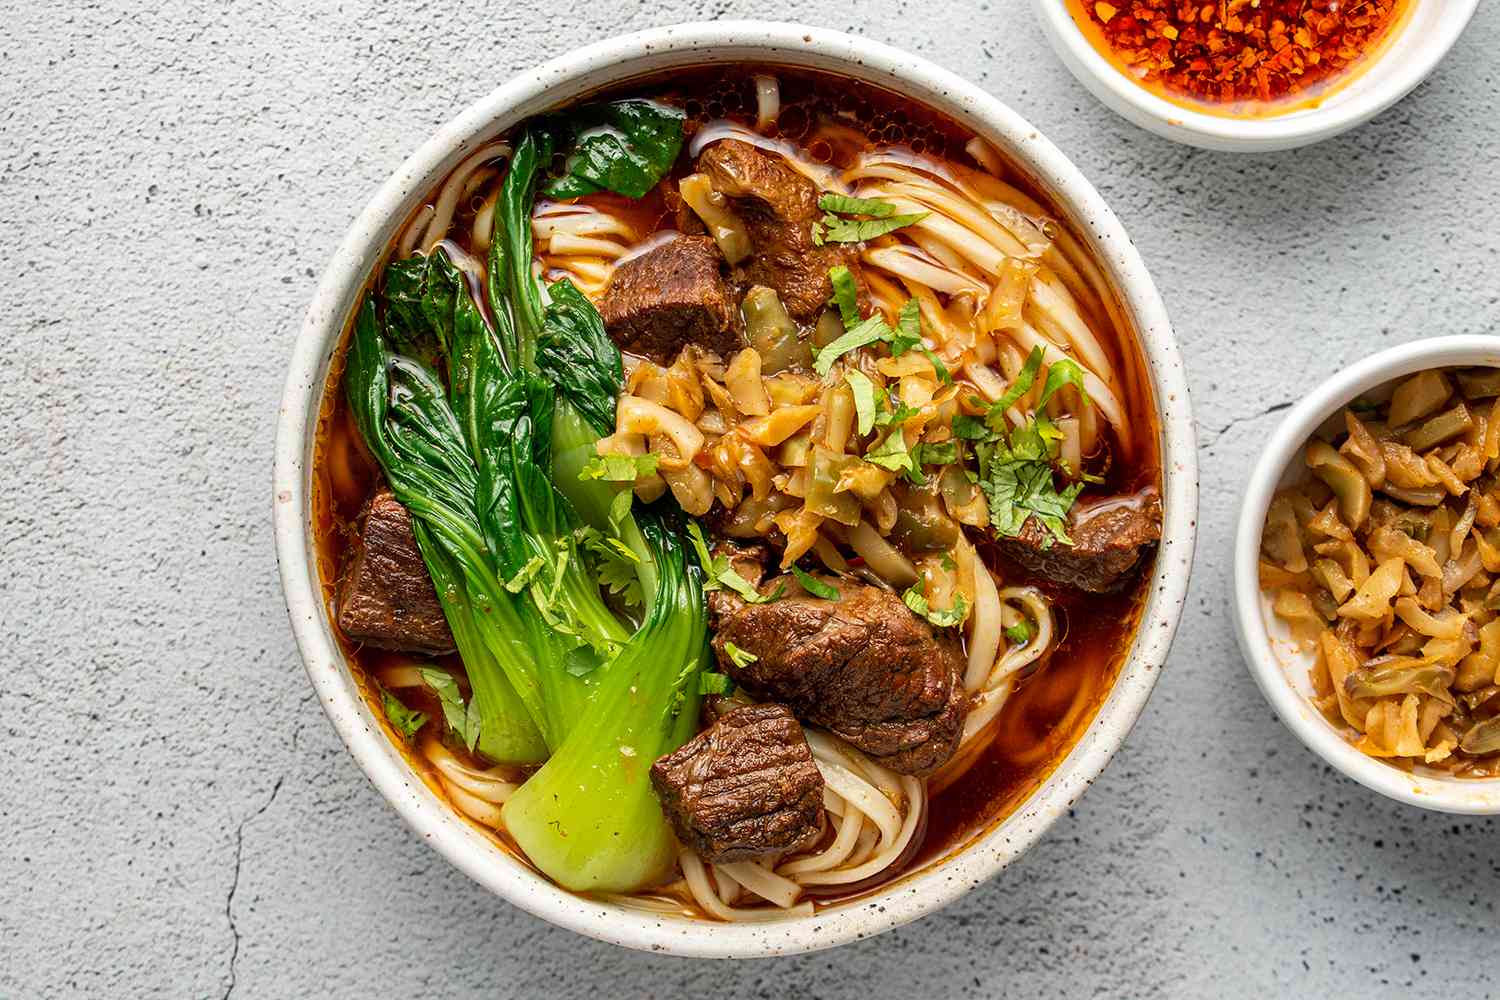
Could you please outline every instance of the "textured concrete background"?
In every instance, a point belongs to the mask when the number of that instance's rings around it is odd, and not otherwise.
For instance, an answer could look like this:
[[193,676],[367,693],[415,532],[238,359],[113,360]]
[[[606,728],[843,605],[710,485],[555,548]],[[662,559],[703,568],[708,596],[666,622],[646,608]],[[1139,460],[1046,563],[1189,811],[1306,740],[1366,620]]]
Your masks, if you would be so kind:
[[[1096,104],[1053,58],[1023,0],[867,0],[861,3],[376,3],[365,0],[45,4],[0,0],[0,386],[0,630],[7,661],[0,687],[0,997],[473,995],[583,997],[737,994],[763,996],[1195,996],[1488,994],[1494,987],[1500,822],[1442,817],[1388,802],[1321,767],[1271,716],[1235,651],[1226,606],[1227,546],[1239,485],[1278,408],[1341,365],[1393,342],[1495,328],[1500,267],[1500,91],[1491,54],[1500,44],[1500,13],[1487,6],[1437,74],[1400,106],[1356,133],[1298,153],[1238,158],[1183,149],[1133,129]],[[269,486],[273,422],[291,343],[320,267],[374,186],[446,117],[515,72],[591,39],[654,24],[732,15],[795,18],[888,41],[934,59],[1004,98],[1051,136],[1102,190],[1137,240],[1170,306],[1191,371],[1203,445],[1202,533],[1193,596],[1169,668],[1130,743],[1071,816],[1008,873],[944,912],[879,939],[803,958],[733,965],[631,954],[551,928],[489,896],[416,841],[361,776],[312,698],[286,624],[272,556]]]

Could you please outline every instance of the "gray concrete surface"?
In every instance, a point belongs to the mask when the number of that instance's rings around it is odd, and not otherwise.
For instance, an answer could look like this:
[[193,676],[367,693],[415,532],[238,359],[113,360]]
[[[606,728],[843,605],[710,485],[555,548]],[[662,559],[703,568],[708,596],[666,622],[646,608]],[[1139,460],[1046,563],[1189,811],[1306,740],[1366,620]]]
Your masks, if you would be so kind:
[[[2,0],[0,13],[0,499],[0,630],[6,662],[0,686],[0,996],[817,996],[1333,996],[1484,995],[1494,990],[1500,822],[1435,816],[1383,800],[1323,768],[1276,722],[1243,669],[1226,614],[1228,537],[1242,477],[1279,408],[1336,367],[1386,345],[1434,334],[1495,329],[1500,241],[1499,13],[1487,5],[1445,65],[1403,104],[1356,133],[1298,153],[1237,158],[1182,149],[1132,128],[1096,104],[1053,58],[1023,0],[721,3],[379,3],[357,0],[42,4]],[[1135,236],[1171,308],[1191,370],[1203,441],[1202,535],[1193,596],[1169,667],[1142,722],[1100,783],[1023,862],[947,911],[869,942],[804,958],[734,964],[691,962],[624,952],[548,927],[484,893],[414,839],[361,776],[314,702],[289,635],[274,569],[268,498],[273,421],[291,341],[321,265],[374,186],[444,118],[515,71],[591,39],[651,24],[733,15],[786,17],[865,34],[929,56],[1002,96],[1049,134],[1103,191]]]

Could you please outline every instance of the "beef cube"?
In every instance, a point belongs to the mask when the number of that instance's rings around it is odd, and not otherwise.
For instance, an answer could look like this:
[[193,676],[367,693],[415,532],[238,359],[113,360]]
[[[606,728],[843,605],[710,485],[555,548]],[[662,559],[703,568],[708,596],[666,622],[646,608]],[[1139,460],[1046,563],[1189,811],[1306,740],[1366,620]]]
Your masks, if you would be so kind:
[[[749,230],[754,255],[746,270],[749,282],[774,287],[792,318],[802,322],[812,321],[821,313],[833,294],[828,272],[837,265],[849,266],[859,282],[858,245],[844,244],[813,245],[811,225],[824,214],[817,204],[819,192],[813,183],[781,159],[737,140],[724,140],[710,145],[699,157],[698,168],[708,176],[714,189],[729,198]],[[861,299],[867,298],[861,280],[859,284]]]
[[456,646],[412,530],[410,514],[389,489],[381,488],[369,499],[361,515],[356,546],[339,588],[337,625],[349,638],[381,648],[437,655],[452,652]]
[[1057,542],[1035,517],[1028,520],[1019,536],[995,540],[999,551],[1015,563],[1056,583],[1093,593],[1116,591],[1130,580],[1160,539],[1161,511],[1159,494],[1154,488],[1135,494],[1075,504],[1067,516],[1065,528],[1074,545]]
[[651,768],[651,779],[666,814],[683,843],[709,862],[730,862],[757,859],[796,850],[811,844],[821,834],[824,784],[799,723],[783,705],[763,704],[733,709],[674,752],[659,759]]
[[669,365],[683,347],[691,343],[726,357],[743,346],[738,308],[730,288],[721,271],[724,262],[712,238],[702,236],[678,236],[618,265],[602,298],[600,312],[610,336],[622,349]]
[[[773,592],[784,584],[789,596],[764,604],[748,604],[729,591],[714,591],[708,598],[714,633],[713,646],[721,668],[752,694],[786,704],[802,720],[824,727],[899,773],[922,775],[941,767],[957,749],[970,702],[961,682],[964,663],[957,637],[950,631],[938,632],[910,611],[899,596],[887,590],[842,579],[828,580],[840,593],[839,600],[824,600],[805,593],[792,577],[776,577],[758,585],[761,592]],[[757,658],[742,665],[726,654],[727,643]]]

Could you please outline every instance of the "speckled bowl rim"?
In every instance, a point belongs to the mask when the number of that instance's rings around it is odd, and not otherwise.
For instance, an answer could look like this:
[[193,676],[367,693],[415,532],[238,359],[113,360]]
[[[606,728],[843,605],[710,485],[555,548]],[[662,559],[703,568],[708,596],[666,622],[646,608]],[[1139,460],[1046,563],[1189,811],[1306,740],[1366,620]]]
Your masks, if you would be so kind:
[[[372,783],[412,828],[470,877],[518,907],[561,927],[630,948],[695,957],[754,957],[807,952],[863,939],[942,907],[1005,868],[1066,811],[1101,771],[1140,715],[1164,662],[1185,600],[1197,518],[1196,440],[1184,370],[1163,303],[1137,251],[1099,194],[1049,140],[997,99],[924,59],[867,40],[808,26],[759,22],[719,22],[658,28],[589,45],[525,73],[465,109],[435,134],[382,185],[338,247],[320,282],[295,346],[278,423],[273,502],[277,556],[291,624],[313,686],[327,715]],[[829,70],[901,91],[964,122],[1032,171],[1079,228],[1120,290],[1124,307],[1138,329],[1160,411],[1165,510],[1162,543],[1135,644],[1090,728],[1039,789],[1007,819],[957,854],[870,896],[807,917],[755,924],[717,924],[644,914],[560,891],[461,820],[412,772],[369,711],[333,635],[321,597],[311,532],[310,467],[323,384],[346,317],[394,228],[427,190],[469,150],[520,120],[583,93],[647,72],[706,61],[756,61]]]
[[1431,368],[1468,365],[1500,367],[1500,336],[1467,334],[1420,340],[1390,348],[1355,363],[1322,382],[1288,412],[1259,455],[1243,496],[1234,543],[1233,588],[1236,634],[1249,671],[1280,719],[1309,749],[1346,776],[1392,799],[1434,811],[1479,815],[1500,814],[1500,779],[1466,779],[1407,773],[1359,752],[1293,685],[1291,671],[1306,671],[1308,664],[1288,654],[1279,654],[1268,629],[1269,606],[1259,590],[1259,556],[1264,520],[1273,495],[1309,437],[1328,419],[1359,395],[1401,377]]
[[1266,152],[1295,148],[1328,139],[1364,123],[1400,101],[1430,75],[1460,37],[1478,7],[1479,0],[1419,0],[1429,10],[1415,9],[1391,48],[1349,85],[1347,94],[1336,93],[1318,107],[1280,117],[1257,119],[1210,115],[1169,101],[1134,83],[1096,49],[1075,22],[1064,0],[1033,0],[1037,13],[1057,55],[1077,80],[1108,108],[1135,124],[1165,138],[1196,147],[1225,152]]

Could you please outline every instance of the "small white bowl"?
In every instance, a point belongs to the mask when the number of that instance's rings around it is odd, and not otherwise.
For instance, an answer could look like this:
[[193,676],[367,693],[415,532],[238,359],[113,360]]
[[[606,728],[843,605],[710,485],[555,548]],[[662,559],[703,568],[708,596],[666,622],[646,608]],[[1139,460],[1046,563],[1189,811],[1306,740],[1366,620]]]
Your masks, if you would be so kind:
[[1366,122],[1400,100],[1427,77],[1453,45],[1477,9],[1478,0],[1410,0],[1415,6],[1376,60],[1317,105],[1269,118],[1234,118],[1207,114],[1162,98],[1133,81],[1095,47],[1074,20],[1066,0],[1035,0],[1036,8],[1052,46],[1069,70],[1095,97],[1127,120],[1160,136],[1195,147],[1226,152],[1265,152],[1294,148],[1327,139]]
[[1290,410],[1260,455],[1244,495],[1235,539],[1233,600],[1239,644],[1253,677],[1284,724],[1311,750],[1348,777],[1395,800],[1437,811],[1468,814],[1500,814],[1500,779],[1466,779],[1450,777],[1426,768],[1410,774],[1358,751],[1310,702],[1312,656],[1297,649],[1286,626],[1275,616],[1259,585],[1258,569],[1263,523],[1274,492],[1306,476],[1300,458],[1304,445],[1318,431],[1325,430],[1351,400],[1385,384],[1424,370],[1452,366],[1500,366],[1500,337],[1488,335],[1459,335],[1416,341],[1378,353],[1355,364],[1322,383]]
[[[665,27],[601,41],[526,72],[466,108],[429,138],[375,193],[327,265],[295,345],[278,423],[273,504],[277,557],[291,625],[320,703],[363,771],[412,829],[470,877],[521,909],[576,932],[629,947],[695,957],[755,957],[811,951],[871,936],[944,906],[999,872],[1038,839],[1096,779],[1136,721],[1161,670],[1185,600],[1197,518],[1196,443],[1186,378],[1163,303],[1127,233],[1099,194],[1050,141],[995,97],[926,60],[865,39],[801,25],[733,21]],[[642,75],[714,62],[738,62],[824,70],[892,89],[955,119],[995,145],[1055,200],[1118,293],[1120,307],[1140,341],[1157,405],[1164,505],[1162,540],[1139,625],[1117,679],[1079,743],[1011,814],[955,851],[864,896],[803,917],[749,924],[718,924],[647,913],[561,890],[459,817],[415,775],[372,714],[340,649],[322,597],[310,517],[312,460],[325,381],[347,318],[396,228],[445,174],[473,149],[527,117]]]

